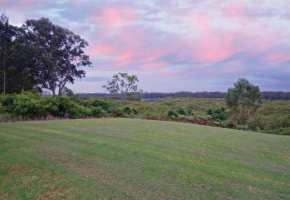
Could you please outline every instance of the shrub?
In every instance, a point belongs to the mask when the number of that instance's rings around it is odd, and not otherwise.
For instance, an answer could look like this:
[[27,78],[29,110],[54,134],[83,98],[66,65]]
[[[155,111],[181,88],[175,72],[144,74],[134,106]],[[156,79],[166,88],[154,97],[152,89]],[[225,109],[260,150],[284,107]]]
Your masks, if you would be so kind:
[[30,118],[43,116],[46,115],[46,111],[44,107],[39,99],[35,99],[25,96],[20,95],[15,101],[14,103],[15,109],[14,107],[14,112],[16,115],[23,116],[29,116]]
[[193,115],[193,114],[191,109],[190,108],[187,112],[188,115]]
[[178,117],[178,113],[177,112],[173,110],[169,110],[167,113],[167,116],[171,118],[172,119],[177,119]]
[[108,109],[107,111],[106,109],[107,112],[113,114],[113,115],[116,114],[117,111],[120,106],[119,103],[115,102],[111,104],[111,105]]
[[106,101],[99,99],[97,99],[93,101],[91,105],[91,106],[98,107],[98,106],[103,107],[101,108],[107,111],[109,110],[109,109],[112,105],[112,104]]
[[13,105],[15,97],[15,95],[9,94],[5,95],[0,95],[0,102],[2,106],[2,108],[1,108],[3,112],[13,112]]
[[12,110],[12,113],[17,114],[15,115],[26,117],[26,116],[31,118],[44,116],[46,115],[46,111],[44,106],[43,105],[43,101],[42,97],[39,94],[34,91],[30,92],[26,92],[22,91],[21,94],[8,97],[10,103],[9,104],[11,103],[11,99],[13,99],[13,103],[14,104],[10,105],[10,113]]
[[119,108],[118,108],[115,113],[116,117],[120,117],[124,116],[124,112],[123,109]]
[[124,107],[123,110],[123,111],[125,114],[129,114],[129,115],[133,112],[132,108],[127,106],[128,107]]
[[138,111],[137,110],[133,108],[132,111],[134,115],[138,115]]
[[226,120],[227,116],[226,118],[226,113],[224,108],[223,107],[221,108],[215,109],[209,108],[207,111],[207,115],[211,118],[215,120],[222,121],[222,120]]
[[176,109],[176,112],[181,115],[187,115],[186,111],[184,110],[186,109],[184,109],[180,107]]
[[282,135],[290,135],[290,127],[281,127],[274,129],[272,132],[272,133]]
[[90,109],[76,103],[72,101],[67,97],[62,96],[58,96],[56,97],[46,97],[45,100],[46,110],[54,116],[58,117],[62,117],[79,118],[90,115],[92,114]]
[[73,104],[73,106],[68,109],[68,116],[71,118],[81,118],[86,116],[90,116],[92,114],[90,109],[83,106],[77,104]]
[[100,106],[96,107],[93,107],[91,108],[92,116],[101,116],[103,112],[103,108]]
[[285,115],[279,118],[278,121],[280,127],[290,127],[290,115],[288,114],[286,115]]

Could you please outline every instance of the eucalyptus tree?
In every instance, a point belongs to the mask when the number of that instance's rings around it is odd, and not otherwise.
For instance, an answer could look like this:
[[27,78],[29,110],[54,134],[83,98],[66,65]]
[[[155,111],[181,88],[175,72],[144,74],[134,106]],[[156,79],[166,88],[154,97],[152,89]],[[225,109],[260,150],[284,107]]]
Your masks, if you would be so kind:
[[119,73],[115,75],[114,75],[112,79],[102,86],[104,88],[109,92],[113,94],[117,94],[121,96],[122,98],[122,100],[140,100],[141,98],[142,92],[143,91],[138,89],[137,82],[139,82],[139,80],[137,76],[135,75],[129,75],[126,73]]
[[256,86],[250,83],[248,80],[244,79],[240,79],[234,84],[234,88],[230,88],[228,89],[228,93],[226,95],[226,102],[227,106],[231,109],[232,113],[232,114],[240,123],[245,125],[247,122],[247,120],[252,113],[259,107],[261,95],[259,86]]
[[33,48],[34,56],[39,69],[39,73],[38,75],[41,81],[40,86],[42,88],[51,90],[54,97],[58,89],[58,94],[61,95],[61,93],[64,89],[67,83],[74,83],[75,78],[81,78],[85,77],[85,71],[78,68],[82,67],[91,66],[91,62],[88,55],[85,54],[84,49],[89,46],[88,42],[81,38],[79,35],[75,34],[71,31],[53,23],[48,18],[42,18],[38,20],[28,20],[22,25],[25,32],[25,39],[26,44]]
[[17,34],[17,27],[10,25],[8,16],[4,15],[3,13],[0,17],[0,55],[1,65],[0,70],[2,83],[0,88],[4,95],[6,94],[7,80],[7,71],[10,67],[9,61],[11,61],[11,57],[12,57],[16,50],[15,45],[15,41]]

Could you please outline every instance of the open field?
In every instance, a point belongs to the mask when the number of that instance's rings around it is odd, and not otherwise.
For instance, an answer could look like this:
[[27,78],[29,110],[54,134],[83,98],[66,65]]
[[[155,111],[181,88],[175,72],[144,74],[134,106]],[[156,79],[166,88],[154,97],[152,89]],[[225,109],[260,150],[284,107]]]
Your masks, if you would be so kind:
[[0,123],[0,199],[145,199],[290,199],[290,137],[284,136],[256,133],[170,122],[124,119],[109,119],[47,121],[33,122]]

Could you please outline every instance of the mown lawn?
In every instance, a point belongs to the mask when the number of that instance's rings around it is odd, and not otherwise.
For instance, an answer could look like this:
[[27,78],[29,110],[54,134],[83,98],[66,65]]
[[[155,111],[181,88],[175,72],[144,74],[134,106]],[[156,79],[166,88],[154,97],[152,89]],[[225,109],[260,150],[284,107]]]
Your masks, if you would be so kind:
[[0,199],[151,199],[290,199],[290,137],[232,130],[170,122],[124,119],[94,119],[90,120],[69,120],[34,122],[0,123]]

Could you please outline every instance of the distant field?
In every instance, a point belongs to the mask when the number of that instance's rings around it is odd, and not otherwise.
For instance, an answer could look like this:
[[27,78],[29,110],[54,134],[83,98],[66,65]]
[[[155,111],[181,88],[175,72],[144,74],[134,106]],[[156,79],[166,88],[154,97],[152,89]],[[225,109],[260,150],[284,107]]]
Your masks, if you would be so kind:
[[92,120],[73,120],[9,123],[0,123],[0,199],[151,199],[278,199],[290,199],[290,137],[232,130],[170,122],[124,119],[96,119]]

